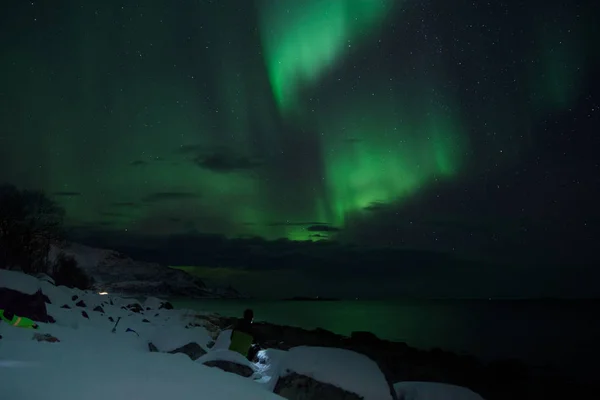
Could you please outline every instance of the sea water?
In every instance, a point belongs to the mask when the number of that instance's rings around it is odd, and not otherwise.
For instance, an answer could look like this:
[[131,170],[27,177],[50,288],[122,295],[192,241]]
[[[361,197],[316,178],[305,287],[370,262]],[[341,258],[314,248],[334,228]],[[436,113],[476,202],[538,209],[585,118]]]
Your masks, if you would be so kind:
[[240,317],[246,307],[254,310],[255,320],[310,329],[318,327],[348,336],[352,331],[369,331],[383,339],[405,342],[411,346],[423,349],[437,348],[476,356],[485,361],[503,358],[516,358],[535,366],[550,367],[583,375],[594,370],[600,351],[600,321],[597,317],[599,301],[483,300],[353,301],[272,301],[250,300],[181,300],[172,301],[176,307]]

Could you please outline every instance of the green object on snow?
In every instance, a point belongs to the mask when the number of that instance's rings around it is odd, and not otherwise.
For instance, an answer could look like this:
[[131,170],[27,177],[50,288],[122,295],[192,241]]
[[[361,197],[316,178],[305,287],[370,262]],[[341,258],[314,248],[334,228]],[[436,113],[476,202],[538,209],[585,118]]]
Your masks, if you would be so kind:
[[0,319],[10,325],[17,327],[33,329],[37,329],[38,325],[32,320],[28,318],[24,317],[20,317],[11,313],[12,317],[8,319],[9,314],[5,316],[5,311],[2,309],[0,309]]

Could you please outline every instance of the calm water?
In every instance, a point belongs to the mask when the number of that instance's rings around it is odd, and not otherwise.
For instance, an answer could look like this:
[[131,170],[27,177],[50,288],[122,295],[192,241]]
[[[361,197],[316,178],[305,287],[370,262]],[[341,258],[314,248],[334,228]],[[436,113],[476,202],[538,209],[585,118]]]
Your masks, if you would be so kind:
[[600,353],[600,320],[597,316],[599,302],[587,301],[546,302],[542,301],[394,301],[351,301],[315,302],[212,300],[197,301],[173,301],[174,306],[219,313],[226,316],[241,316],[243,310],[249,307],[254,309],[256,320],[311,329],[319,327],[341,334],[347,335],[356,330],[371,331],[381,338],[405,342],[412,346],[425,349],[435,347],[472,354],[486,360],[498,358],[515,357],[534,365],[550,365],[563,370],[576,371],[578,375],[594,370]]

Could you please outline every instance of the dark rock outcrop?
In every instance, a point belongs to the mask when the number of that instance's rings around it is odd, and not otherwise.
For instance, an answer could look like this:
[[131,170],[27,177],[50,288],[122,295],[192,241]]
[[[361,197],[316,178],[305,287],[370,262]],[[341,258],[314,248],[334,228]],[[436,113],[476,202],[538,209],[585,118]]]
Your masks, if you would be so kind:
[[212,367],[218,368],[226,372],[234,373],[243,377],[249,377],[253,375],[254,371],[250,367],[236,363],[231,361],[221,360],[213,360],[202,363],[207,366]]
[[104,311],[102,307],[101,306],[97,306],[92,310],[94,311],[102,313],[104,313]]
[[140,304],[136,303],[134,303],[126,306],[125,309],[127,309],[133,312],[138,313],[139,313],[143,312],[143,308]]
[[289,400],[318,400],[322,399],[333,400],[362,400],[362,397],[354,393],[349,392],[336,386],[326,383],[320,382],[312,378],[296,373],[291,373],[279,378],[273,392]]
[[81,300],[75,304],[77,307],[81,307],[83,308],[87,307],[86,303],[82,300]]
[[29,318],[37,322],[45,322],[50,323],[55,322],[54,319],[47,314],[46,305],[46,301],[47,297],[39,290],[33,294],[27,294],[14,290],[6,288],[0,288],[0,309],[5,309],[10,311],[19,316]]
[[[166,352],[172,354],[182,353],[188,355],[190,359],[194,361],[207,353],[201,346],[194,342],[189,343],[176,349]],[[150,352],[161,352],[153,343],[149,342],[148,345]]]
[[82,311],[81,313],[83,317],[89,319],[89,316],[86,311]]
[[195,361],[207,352],[199,345],[196,343],[192,342],[187,344],[176,349],[172,350],[167,353],[171,354],[182,353],[188,355],[191,359]]
[[[458,354],[440,349],[422,350],[410,347],[406,343],[383,340],[371,333],[355,332],[349,337],[338,335],[322,329],[308,330],[300,328],[263,323],[254,323],[255,341],[263,348],[271,348],[285,350],[301,345],[345,348],[366,355],[377,363],[389,382],[394,383],[404,381],[429,381],[452,384],[469,388],[487,400],[504,400],[508,398],[518,400],[561,398],[570,398],[574,392],[598,392],[600,388],[596,383],[578,383],[559,374],[538,372],[534,375],[531,368],[517,360],[503,360],[486,364],[472,356]],[[223,330],[236,322],[237,318],[203,315],[195,318],[203,320],[204,325],[214,325]]]

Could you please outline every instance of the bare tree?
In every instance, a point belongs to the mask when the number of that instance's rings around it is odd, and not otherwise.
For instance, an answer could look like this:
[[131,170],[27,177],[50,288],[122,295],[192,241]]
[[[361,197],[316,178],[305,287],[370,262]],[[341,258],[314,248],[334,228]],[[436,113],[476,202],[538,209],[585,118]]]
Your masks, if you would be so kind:
[[0,185],[0,268],[12,269],[19,268],[28,273],[46,272],[49,264],[48,259],[51,244],[59,241],[62,237],[62,225],[64,210],[56,203],[40,191],[21,190],[12,185]]

